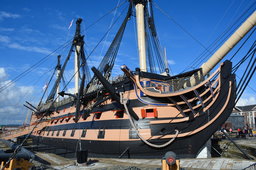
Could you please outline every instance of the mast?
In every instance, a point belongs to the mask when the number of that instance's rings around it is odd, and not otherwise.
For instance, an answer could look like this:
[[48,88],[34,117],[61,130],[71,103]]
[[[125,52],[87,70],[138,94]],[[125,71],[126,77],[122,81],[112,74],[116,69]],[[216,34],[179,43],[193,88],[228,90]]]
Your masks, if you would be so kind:
[[144,8],[145,0],[133,0],[133,1],[135,5],[136,13],[137,31],[137,36],[138,46],[140,62],[140,67],[141,71],[147,72],[146,57],[145,32],[144,11]]
[[82,46],[77,45],[76,47],[75,45],[76,52],[75,50],[74,65],[74,76],[75,74],[74,78],[75,76],[75,89],[74,93],[77,94],[79,90],[79,54],[81,47]]
[[167,55],[166,48],[164,48],[164,58],[165,70],[164,74],[166,75],[170,75],[169,74],[168,62]]
[[[57,77],[58,80],[59,78],[61,75],[60,76],[61,71],[61,67],[60,60],[61,56],[59,54],[58,56],[57,59],[58,57],[58,62],[56,67],[57,73],[56,77]],[[56,97],[60,91],[60,84],[58,84],[56,92]],[[56,100],[58,103],[60,100],[59,96]]]
[[78,94],[79,90],[79,64],[80,66],[79,57],[81,49],[82,41],[83,43],[83,38],[80,33],[81,28],[80,23],[81,25],[82,20],[80,17],[76,22],[76,31],[74,41],[75,49],[74,66],[74,73],[75,85],[75,89],[74,94]]
[[68,55],[65,60],[64,63],[59,70],[59,75],[56,80],[54,85],[46,101],[47,104],[49,101],[53,101],[55,95],[61,79],[63,76],[64,71],[69,60],[74,50],[74,46],[75,48],[75,76],[75,94],[77,94],[79,90],[79,72],[80,64],[79,59],[81,56],[81,52],[80,52],[84,42],[83,40],[84,36],[81,36],[80,31],[80,25],[82,21],[82,20],[80,17],[76,22],[76,31],[71,48],[70,49]]

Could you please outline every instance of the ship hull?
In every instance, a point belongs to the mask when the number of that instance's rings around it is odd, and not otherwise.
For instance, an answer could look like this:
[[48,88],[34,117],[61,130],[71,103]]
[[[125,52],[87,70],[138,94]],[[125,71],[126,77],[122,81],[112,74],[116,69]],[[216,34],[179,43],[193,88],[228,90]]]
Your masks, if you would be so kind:
[[[232,111],[233,105],[230,105],[222,114],[216,121],[207,128],[196,134],[191,136],[180,138],[175,139],[173,143],[166,147],[158,149],[151,147],[147,145],[141,140],[131,141],[103,141],[83,140],[79,141],[79,139],[48,138],[33,136],[33,140],[35,144],[44,144],[57,147],[58,148],[66,149],[72,151],[77,151],[78,143],[81,142],[82,150],[88,150],[89,156],[96,157],[104,157],[119,158],[123,154],[122,158],[162,158],[165,153],[169,151],[175,152],[179,158],[195,158],[205,144],[210,138],[213,133],[222,125],[229,116]],[[155,144],[163,144],[171,139],[156,139],[154,140],[148,140]],[[162,128],[163,128],[167,125],[163,125]]]
[[[197,89],[193,89],[189,92],[183,95],[185,99],[191,97],[191,91],[201,90],[206,95],[205,100],[201,102],[202,107],[198,107],[196,104],[192,107],[189,101],[193,104],[195,100],[186,100],[180,105],[188,105],[192,109],[183,109],[189,111],[185,113],[186,117],[175,118],[161,117],[161,110],[160,107],[158,117],[143,117],[137,112],[149,106],[140,103],[139,101],[134,100],[127,105],[132,108],[140,118],[136,121],[137,131],[132,125],[128,117],[119,119],[113,119],[109,120],[111,113],[119,109],[123,109],[117,104],[103,105],[96,109],[91,121],[87,119],[83,121],[70,123],[59,124],[60,118],[52,118],[51,124],[41,131],[35,132],[32,136],[34,143],[38,144],[42,143],[60,148],[64,148],[75,152],[79,150],[87,150],[90,156],[101,157],[112,157],[116,158],[120,157],[139,158],[160,158],[168,151],[172,151],[176,153],[179,158],[192,158],[196,157],[204,145],[211,137],[213,133],[217,131],[230,115],[234,106],[234,102],[236,97],[235,92],[235,76],[231,74],[231,63],[228,62],[224,64],[219,77],[219,86],[214,86],[207,95],[207,89],[200,90],[207,86],[203,85]],[[174,141],[163,147],[157,147],[154,145],[161,145],[171,140]],[[95,120],[99,111],[103,115],[102,119]],[[133,90],[129,84],[121,87],[127,90]],[[153,145],[146,144],[142,139],[143,137]],[[88,134],[83,136],[82,131],[86,130]],[[167,109],[162,114],[165,115],[169,114]],[[177,135],[173,134],[176,129],[179,133]],[[58,132],[63,131],[63,136]],[[137,133],[141,134],[140,138]],[[157,99],[152,97],[152,100]],[[78,131],[75,136],[75,131]]]
[[[33,140],[35,144],[45,144],[59,148],[70,150],[75,152],[80,141],[83,150],[88,150],[89,156],[102,157],[106,157],[119,158],[123,154],[123,158],[160,158],[168,151],[172,151],[176,153],[179,158],[193,158],[197,156],[199,152],[215,131],[217,131],[229,116],[233,109],[233,105],[234,96],[232,96],[233,99],[230,101],[226,109],[216,121],[206,128],[198,133],[187,137],[183,137],[175,139],[173,143],[166,147],[159,149],[151,147],[147,145],[141,140],[131,141],[113,141],[85,140],[73,139],[55,138],[36,136],[32,136]],[[149,141],[155,144],[163,144],[171,139],[156,139]],[[165,128],[169,125],[161,125],[160,129],[161,128]],[[216,113],[219,109],[215,109]],[[151,130],[154,131],[154,129]]]

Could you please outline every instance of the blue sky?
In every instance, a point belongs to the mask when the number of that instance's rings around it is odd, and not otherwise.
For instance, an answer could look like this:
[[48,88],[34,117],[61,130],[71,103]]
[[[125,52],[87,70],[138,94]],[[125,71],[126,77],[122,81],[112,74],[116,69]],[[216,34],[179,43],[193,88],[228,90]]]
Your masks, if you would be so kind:
[[[75,30],[75,23],[69,30],[68,28],[71,21],[80,17],[84,20],[82,24],[82,33],[85,34],[85,49],[89,54],[113,22],[120,14],[123,19],[126,12],[121,12],[129,6],[127,2],[117,9],[113,11],[96,24],[88,28],[92,24],[98,19],[119,4],[123,4],[124,0],[104,0],[90,1],[78,0],[74,1],[58,0],[22,0],[0,0],[0,85],[9,82],[41,59],[46,56],[72,38]],[[154,0],[154,7],[156,27],[162,46],[166,48],[168,60],[173,74],[177,74],[183,71],[196,58],[205,50],[197,41],[207,47],[231,24],[242,14],[244,10],[254,4],[249,12],[255,11],[255,0],[196,0],[192,1],[188,0]],[[25,119],[28,110],[22,106],[26,100],[36,104],[43,93],[42,88],[49,79],[56,62],[56,56],[60,54],[65,57],[69,48],[59,50],[44,61],[44,62],[20,79],[12,83],[10,87],[0,93],[0,124],[17,123],[22,123]],[[119,52],[114,70],[115,74],[118,74],[120,65],[125,64],[132,69],[138,67],[138,55],[135,38],[135,20],[133,16],[128,24]],[[88,62],[90,66],[98,64],[111,41],[121,21],[120,19],[103,42],[89,58]],[[250,85],[254,90],[248,88],[239,102],[240,105],[249,104],[256,104],[255,89],[256,86],[255,75]],[[66,82],[72,75],[72,71],[73,59],[71,59],[70,64],[67,69]],[[250,47],[250,42],[255,39],[255,33],[246,46],[248,51]],[[196,41],[177,25],[177,23],[196,39]],[[157,7],[158,5],[166,14],[162,13]],[[73,81],[69,87],[72,92]],[[246,52],[246,48],[240,55],[242,56]],[[227,57],[227,60],[232,55],[232,51]],[[175,24],[172,19],[178,22]]]

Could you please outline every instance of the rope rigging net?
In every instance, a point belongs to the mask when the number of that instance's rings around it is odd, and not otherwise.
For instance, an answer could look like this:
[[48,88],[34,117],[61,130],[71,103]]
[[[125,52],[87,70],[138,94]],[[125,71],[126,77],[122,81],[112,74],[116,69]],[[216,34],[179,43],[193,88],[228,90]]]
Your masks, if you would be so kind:
[[146,38],[147,57],[148,65],[148,70],[152,73],[162,73],[166,71],[168,73],[169,73],[168,66],[164,63],[166,63],[164,59],[163,51],[161,48],[159,40],[157,34],[154,22],[154,18],[152,8],[152,3],[149,1],[148,0],[145,12],[145,16]]
[[[130,17],[132,12],[132,8],[131,3],[125,18],[118,31],[111,44],[103,58],[100,63],[98,67],[98,69],[103,76],[104,76],[108,81],[111,75],[119,48],[122,40],[127,23]],[[89,91],[94,90],[95,85],[96,85],[99,83],[97,78],[95,77],[97,76],[93,76],[86,88],[86,91]],[[90,89],[91,88],[93,89]]]

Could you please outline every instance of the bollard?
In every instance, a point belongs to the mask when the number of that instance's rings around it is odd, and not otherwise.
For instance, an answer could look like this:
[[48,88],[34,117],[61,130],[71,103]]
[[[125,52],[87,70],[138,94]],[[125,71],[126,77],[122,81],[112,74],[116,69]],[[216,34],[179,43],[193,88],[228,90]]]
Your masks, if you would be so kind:
[[86,150],[82,151],[77,151],[76,153],[77,159],[77,163],[81,164],[87,162],[88,155],[88,151]]
[[162,170],[179,170],[180,168],[180,161],[176,159],[176,154],[173,152],[169,151],[169,153],[168,151],[162,159]]
[[9,164],[5,166],[5,169],[4,166],[6,162],[2,161],[1,164],[0,168],[2,169],[0,170],[11,170],[18,169],[25,170],[32,169],[30,168],[34,165],[32,163],[27,160],[20,158],[22,159],[12,159],[9,163]]

